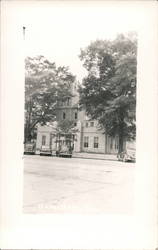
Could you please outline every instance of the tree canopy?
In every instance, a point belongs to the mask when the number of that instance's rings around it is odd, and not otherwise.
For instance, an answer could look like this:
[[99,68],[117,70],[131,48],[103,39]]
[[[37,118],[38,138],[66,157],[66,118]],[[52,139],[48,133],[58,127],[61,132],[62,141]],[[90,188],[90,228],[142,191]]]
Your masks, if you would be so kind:
[[34,135],[36,125],[39,123],[43,125],[50,121],[53,121],[56,117],[55,113],[56,107],[59,101],[63,100],[64,101],[67,96],[71,96],[71,85],[75,80],[75,76],[70,73],[68,67],[58,67],[53,63],[49,61],[43,56],[38,56],[33,58],[27,57],[25,61],[25,68],[26,72],[25,77],[25,141],[29,141]]
[[134,139],[136,135],[135,119],[136,101],[136,84],[137,54],[137,43],[136,34],[133,33],[126,36],[121,34],[114,40],[97,40],[93,42],[87,47],[81,50],[80,58],[83,62],[83,66],[87,69],[87,76],[84,78],[79,90],[80,94],[80,105],[84,107],[88,115],[93,119],[97,119],[102,129],[110,136],[119,136],[119,151],[123,151],[123,139]]

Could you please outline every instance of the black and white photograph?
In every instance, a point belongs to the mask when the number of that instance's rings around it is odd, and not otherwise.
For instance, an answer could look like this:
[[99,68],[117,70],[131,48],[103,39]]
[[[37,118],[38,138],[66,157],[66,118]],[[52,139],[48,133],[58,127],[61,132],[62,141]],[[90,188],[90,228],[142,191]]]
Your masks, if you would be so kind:
[[1,205],[0,214],[0,225],[2,242],[0,249],[116,249],[155,250],[157,246],[157,194],[158,106],[158,62],[157,58],[158,50],[158,1],[105,1],[88,1],[77,0],[73,1],[61,0],[35,1],[1,0],[1,62],[0,115],[0,163],[1,167],[0,194]]
[[94,8],[90,9],[53,7],[44,14],[44,20],[31,20],[30,25],[23,26],[23,32],[25,47],[25,87],[24,160],[24,212],[29,213],[93,213],[104,213],[108,212],[117,213],[131,213],[133,205],[133,189],[136,154],[136,97],[137,75],[137,31],[122,20],[116,24],[112,19],[114,14],[108,7],[102,10]]

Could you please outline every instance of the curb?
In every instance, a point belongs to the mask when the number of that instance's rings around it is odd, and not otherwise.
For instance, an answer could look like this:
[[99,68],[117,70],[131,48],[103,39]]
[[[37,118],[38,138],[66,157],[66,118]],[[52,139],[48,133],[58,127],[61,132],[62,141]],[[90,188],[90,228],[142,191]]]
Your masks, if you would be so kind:
[[85,159],[89,159],[94,160],[92,159],[97,160],[113,161],[119,161],[116,159],[111,159],[97,158],[93,158],[81,156],[72,156],[72,158],[76,158]]

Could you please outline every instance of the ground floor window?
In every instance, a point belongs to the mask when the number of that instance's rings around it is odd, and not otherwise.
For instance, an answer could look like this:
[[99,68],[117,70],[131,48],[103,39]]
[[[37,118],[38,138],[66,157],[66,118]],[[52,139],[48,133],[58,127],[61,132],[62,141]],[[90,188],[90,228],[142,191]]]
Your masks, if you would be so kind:
[[118,136],[116,136],[115,141],[115,150],[119,149],[118,148],[119,142],[118,138],[119,140]]
[[113,139],[114,138],[110,137],[110,148],[112,151],[113,147]]
[[53,145],[53,136],[51,136],[50,139],[50,145]]
[[87,148],[88,148],[89,141],[89,137],[85,136],[84,139],[84,147]]
[[94,148],[98,148],[99,144],[99,138],[98,137],[94,137]]
[[44,135],[42,135],[42,146],[46,145],[46,136]]

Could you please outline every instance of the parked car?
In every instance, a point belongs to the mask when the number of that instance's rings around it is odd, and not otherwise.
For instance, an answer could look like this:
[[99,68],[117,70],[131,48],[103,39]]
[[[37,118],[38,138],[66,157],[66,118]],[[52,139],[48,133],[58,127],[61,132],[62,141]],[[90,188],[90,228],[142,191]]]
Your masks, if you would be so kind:
[[27,142],[26,144],[25,142],[24,149],[24,154],[33,154],[31,155],[35,154],[35,143],[33,142]]
[[48,146],[42,146],[40,150],[40,155],[42,156],[43,155],[47,156],[51,156],[52,154],[51,148]]
[[72,156],[72,152],[71,148],[66,145],[63,146],[57,151],[56,155],[60,157],[67,157],[71,158]]
[[135,162],[136,158],[136,152],[135,148],[129,147],[127,146],[125,151],[124,151],[117,155],[118,160],[121,161],[126,162],[130,161]]

